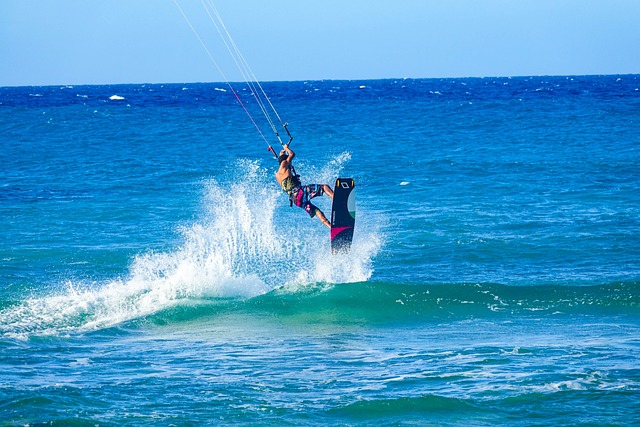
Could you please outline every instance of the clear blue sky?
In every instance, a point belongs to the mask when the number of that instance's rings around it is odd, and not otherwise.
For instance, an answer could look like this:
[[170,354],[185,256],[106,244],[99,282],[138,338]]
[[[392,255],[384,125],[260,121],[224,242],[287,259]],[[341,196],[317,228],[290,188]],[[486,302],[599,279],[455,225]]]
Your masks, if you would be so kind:
[[[356,79],[418,77],[448,77],[640,73],[640,0],[246,0],[214,0],[235,40],[260,80]],[[172,0],[0,0],[0,86],[117,83],[143,83],[221,81],[221,77]],[[200,0],[178,0],[205,39],[230,80],[240,80],[231,64],[225,62],[230,55],[216,40],[215,27],[204,14]]]

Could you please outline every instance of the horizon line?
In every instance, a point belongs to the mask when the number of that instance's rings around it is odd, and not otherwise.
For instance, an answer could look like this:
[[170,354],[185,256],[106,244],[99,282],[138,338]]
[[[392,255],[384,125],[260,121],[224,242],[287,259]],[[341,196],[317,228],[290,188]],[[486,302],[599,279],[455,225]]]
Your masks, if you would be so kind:
[[[286,80],[257,80],[261,83],[283,83],[306,82],[345,81],[371,81],[394,80],[439,80],[462,79],[511,79],[541,77],[566,77],[564,78],[574,77],[639,76],[640,73],[594,73],[592,74],[556,74],[508,75],[501,76],[497,75],[475,76],[418,77],[391,77],[369,78],[328,78],[322,79],[318,78]],[[133,81],[135,82],[71,83],[62,83],[32,84],[0,85],[0,88],[43,87],[63,87],[86,86],[106,86],[129,85],[169,85],[192,84],[219,84],[223,85],[236,84],[243,84],[247,82],[243,81],[179,81],[171,82]]]

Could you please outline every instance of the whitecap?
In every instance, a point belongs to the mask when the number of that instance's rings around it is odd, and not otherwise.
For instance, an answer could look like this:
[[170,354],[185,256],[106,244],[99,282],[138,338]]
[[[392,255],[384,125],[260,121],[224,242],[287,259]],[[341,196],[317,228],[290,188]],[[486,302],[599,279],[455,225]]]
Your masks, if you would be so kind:
[[117,95],[112,95],[112,96],[108,98],[111,100],[124,100],[125,98],[121,96]]

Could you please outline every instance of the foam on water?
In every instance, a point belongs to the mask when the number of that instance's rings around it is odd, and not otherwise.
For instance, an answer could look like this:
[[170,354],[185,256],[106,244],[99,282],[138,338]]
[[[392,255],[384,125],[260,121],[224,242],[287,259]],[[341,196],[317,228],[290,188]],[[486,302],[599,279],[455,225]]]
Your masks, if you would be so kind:
[[[179,230],[183,237],[181,245],[165,253],[149,252],[136,256],[126,277],[112,279],[101,283],[65,282],[55,295],[34,297],[0,312],[0,333],[6,336],[22,338],[34,335],[56,335],[100,329],[152,314],[177,305],[193,304],[202,299],[221,298],[251,298],[281,287],[292,290],[319,282],[330,283],[364,281],[372,274],[371,260],[380,246],[379,232],[365,224],[356,234],[351,257],[335,257],[330,254],[327,231],[316,219],[310,220],[301,209],[284,207],[287,197],[276,188],[270,171],[253,162],[240,160],[228,182],[221,182],[211,179],[204,183],[203,210],[200,220]],[[344,153],[319,170],[315,178],[334,176],[350,156]]]

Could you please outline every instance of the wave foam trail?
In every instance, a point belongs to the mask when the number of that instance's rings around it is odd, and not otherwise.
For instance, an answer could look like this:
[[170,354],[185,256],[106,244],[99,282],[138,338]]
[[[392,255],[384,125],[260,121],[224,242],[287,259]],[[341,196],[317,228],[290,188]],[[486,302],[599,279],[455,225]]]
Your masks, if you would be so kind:
[[[364,231],[355,237],[351,257],[334,257],[330,254],[328,232],[316,219],[310,220],[300,208],[289,208],[286,197],[275,185],[271,172],[253,162],[243,161],[238,164],[227,182],[219,183],[213,180],[206,183],[202,218],[190,226],[180,229],[184,241],[177,249],[163,253],[144,253],[135,258],[126,277],[108,280],[100,284],[66,282],[57,295],[37,296],[0,311],[0,335],[22,338],[35,335],[56,335],[100,329],[145,316],[179,305],[189,305],[206,298],[252,298],[280,287],[293,288],[319,282],[330,283],[364,281],[371,276],[371,259],[380,247],[376,231]],[[347,157],[330,166],[336,169]]]

